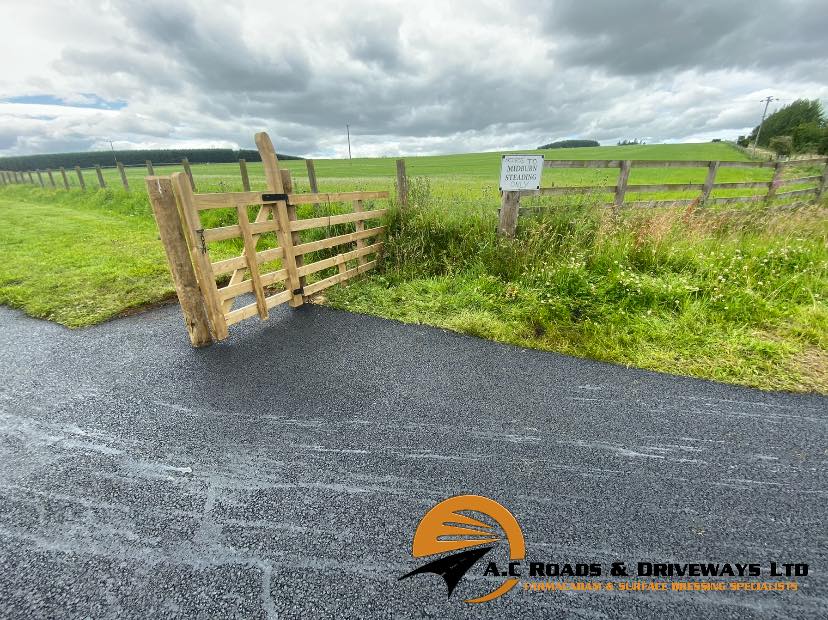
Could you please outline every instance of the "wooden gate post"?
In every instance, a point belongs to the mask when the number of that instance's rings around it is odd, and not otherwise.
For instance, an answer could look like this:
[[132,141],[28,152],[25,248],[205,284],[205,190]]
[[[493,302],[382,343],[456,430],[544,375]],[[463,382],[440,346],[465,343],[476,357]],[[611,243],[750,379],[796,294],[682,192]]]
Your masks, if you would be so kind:
[[95,167],[98,180],[100,188],[105,188],[106,186],[100,165],[96,165]]
[[402,207],[407,207],[409,202],[408,181],[406,173],[405,159],[397,159],[396,164],[397,194],[398,201]]
[[310,159],[306,159],[306,166],[308,175],[308,179],[311,193],[318,193],[318,187],[314,161]]
[[212,344],[213,340],[210,323],[201,292],[188,249],[185,235],[173,192],[171,179],[159,177],[148,177],[145,182],[174,284],[191,342],[194,347],[200,347]]
[[520,191],[502,191],[501,205],[497,235],[513,238],[515,236],[518,222],[520,205]]
[[719,161],[711,161],[708,165],[708,171],[700,199],[701,203],[703,203],[707,201],[712,191],[717,173],[720,163]]
[[631,167],[631,163],[628,159],[621,162],[619,176],[615,191],[614,202],[614,206],[616,210],[622,206],[624,202]]
[[129,186],[127,178],[123,164],[120,162],[116,162],[123,186],[125,190],[129,190]]
[[61,166],[60,169],[65,188],[66,189],[68,190],[70,186],[69,185],[68,179],[66,173],[65,168]]
[[81,169],[79,166],[75,166],[75,170],[78,177],[80,188],[85,191],[85,183],[83,178]]
[[250,191],[250,183],[245,159],[239,159],[240,174],[244,191]]
[[[275,218],[278,222],[277,239],[284,252],[283,263],[288,274],[288,283],[293,296],[289,302],[291,307],[299,307],[304,303],[303,292],[297,270],[297,263],[294,251],[294,238],[298,243],[299,237],[299,232],[291,232],[291,224],[286,201],[279,200],[271,209]],[[255,142],[261,156],[269,191],[280,195],[285,193],[282,176],[279,169],[277,157],[271,141],[266,132],[257,132],[255,136]]]
[[191,170],[189,161],[186,157],[182,159],[182,165],[187,176],[192,190],[194,193],[196,190],[196,188]]

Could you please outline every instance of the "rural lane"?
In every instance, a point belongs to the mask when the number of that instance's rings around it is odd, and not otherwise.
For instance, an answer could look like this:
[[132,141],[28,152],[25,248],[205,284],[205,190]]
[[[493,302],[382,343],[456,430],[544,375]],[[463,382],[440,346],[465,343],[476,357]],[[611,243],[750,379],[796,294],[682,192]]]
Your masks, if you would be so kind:
[[[228,341],[204,350],[190,349],[177,306],[169,306],[76,332],[0,307],[0,618],[278,617],[282,618],[535,617],[608,618],[828,618],[828,475],[828,398],[767,393],[506,346],[427,327],[409,325],[312,306],[274,311],[268,323],[252,320],[234,329]],[[469,493],[492,497],[514,513],[526,539],[527,558],[557,563],[666,562],[806,562],[811,568],[796,592],[531,592],[519,586],[495,602],[467,605],[462,598],[487,583],[476,567],[450,597],[436,574],[397,579],[425,562],[410,557],[412,535],[423,513],[448,496]]]

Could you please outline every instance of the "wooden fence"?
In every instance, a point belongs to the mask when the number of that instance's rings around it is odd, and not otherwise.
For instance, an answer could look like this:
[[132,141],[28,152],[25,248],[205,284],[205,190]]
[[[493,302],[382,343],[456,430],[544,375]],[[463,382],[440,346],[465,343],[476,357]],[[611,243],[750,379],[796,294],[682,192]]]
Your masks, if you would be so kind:
[[[228,326],[257,315],[264,321],[274,306],[285,303],[298,308],[310,296],[373,268],[383,244],[379,237],[384,233],[385,227],[377,224],[366,229],[366,222],[382,218],[388,209],[364,210],[364,200],[388,199],[389,192],[294,193],[288,170],[281,170],[268,134],[258,133],[255,138],[264,166],[268,192],[195,193],[186,173],[177,172],[170,177],[146,176],[146,185],[192,344],[202,346],[228,337]],[[350,201],[353,212],[299,219],[295,210],[298,205]],[[243,251],[238,257],[212,260],[208,243],[241,238]],[[235,209],[235,224],[205,229],[200,214],[211,209]],[[299,235],[303,231],[354,223],[354,232],[304,242]],[[312,253],[335,248],[336,254],[306,264],[303,259]],[[270,232],[274,234],[278,245],[259,249],[259,239]],[[327,269],[336,270],[333,274],[308,284],[307,277]],[[238,297],[251,293],[256,301],[235,308]],[[248,207],[257,207],[257,216],[251,222]]]
[[[677,206],[694,204],[705,205],[747,202],[769,202],[775,199],[806,197],[812,194],[818,200],[828,185],[828,157],[774,162],[715,161],[600,160],[549,160],[544,162],[544,167],[557,169],[618,168],[619,172],[615,185],[595,186],[562,186],[542,187],[536,190],[502,191],[498,230],[498,234],[504,236],[515,236],[519,215],[531,211],[541,211],[549,207],[520,207],[520,198],[532,196],[571,196],[587,194],[613,195],[613,201],[604,205],[618,209],[624,206]],[[705,168],[707,172],[704,183],[638,184],[628,184],[630,173],[633,168]],[[771,181],[747,182],[716,182],[717,173],[722,168],[772,168],[774,172]],[[633,201],[626,201],[627,194],[649,192],[685,192],[698,191],[698,196],[690,199],[669,199]],[[822,174],[788,179],[782,178],[785,166],[824,165]],[[766,189],[765,194],[714,198],[710,194],[717,189]],[[784,191],[785,186],[813,184],[813,187]]]
[[[51,189],[71,189],[71,184],[64,167],[55,170],[51,169],[27,171],[8,171],[0,170],[0,186],[15,184],[29,184]],[[405,162],[402,158],[396,161],[396,193],[399,204],[406,206],[408,202],[408,183]],[[314,159],[305,159],[307,173],[311,192],[318,193],[318,187]],[[250,191],[250,183],[246,159],[240,159],[238,163],[243,190]],[[180,164],[189,181],[192,191],[196,192],[196,183],[188,159],[184,158]],[[98,188],[103,189],[107,187],[101,166],[85,169],[90,173],[94,170]],[[126,191],[130,190],[125,166],[119,162],[115,165],[119,173],[120,183]],[[167,163],[159,164],[146,160],[145,165],[148,176],[155,176],[155,166],[175,166],[180,165]],[[87,186],[82,167],[74,166],[80,190],[86,190]],[[61,176],[58,184],[55,181],[55,175],[59,172]]]

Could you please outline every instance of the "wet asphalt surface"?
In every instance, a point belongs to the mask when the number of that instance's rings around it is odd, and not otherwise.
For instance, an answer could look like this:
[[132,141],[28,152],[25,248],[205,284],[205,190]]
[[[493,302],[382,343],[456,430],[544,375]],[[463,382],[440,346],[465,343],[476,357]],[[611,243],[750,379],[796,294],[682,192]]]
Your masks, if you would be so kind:
[[[828,618],[828,531],[827,523],[828,398],[766,393],[505,346],[426,327],[404,325],[313,306],[275,311],[267,323],[251,320],[231,330],[230,340],[202,351],[190,349],[177,306],[170,306],[77,332],[0,307],[0,616],[14,618],[148,618],[152,617],[339,618],[565,617],[570,618]],[[462,602],[498,585],[479,565],[471,570],[450,599],[439,575],[397,579],[425,562],[411,558],[411,537],[424,511],[449,496],[470,493],[492,497],[513,512],[526,536],[527,559],[552,563],[671,562],[808,562],[808,577],[754,580],[797,582],[796,592],[530,592],[519,586],[497,601],[473,606]],[[490,559],[506,558],[501,544]]]

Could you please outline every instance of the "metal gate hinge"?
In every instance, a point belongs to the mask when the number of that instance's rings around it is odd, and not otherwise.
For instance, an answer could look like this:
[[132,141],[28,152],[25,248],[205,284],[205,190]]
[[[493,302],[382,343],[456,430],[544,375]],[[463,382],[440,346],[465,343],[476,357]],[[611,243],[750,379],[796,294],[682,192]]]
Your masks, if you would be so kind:
[[288,202],[288,194],[284,193],[263,193],[261,196],[263,202],[270,202],[283,201]]
[[303,287],[298,287],[300,288],[295,289],[292,291],[293,295],[302,295],[304,294],[304,290]]
[[204,230],[203,228],[201,229],[197,229],[195,232],[199,235],[200,239],[202,253],[206,254],[207,250],[206,243],[204,235]]

